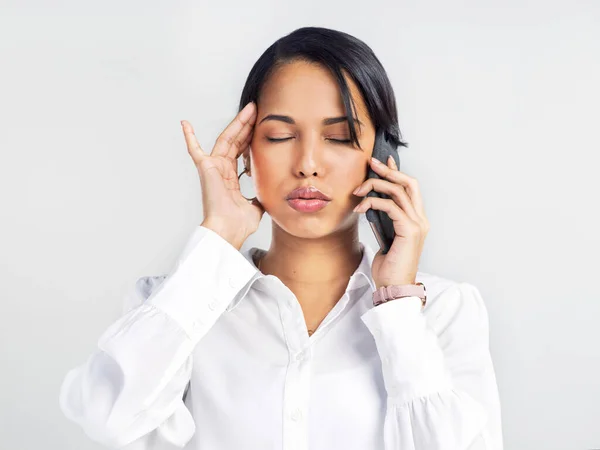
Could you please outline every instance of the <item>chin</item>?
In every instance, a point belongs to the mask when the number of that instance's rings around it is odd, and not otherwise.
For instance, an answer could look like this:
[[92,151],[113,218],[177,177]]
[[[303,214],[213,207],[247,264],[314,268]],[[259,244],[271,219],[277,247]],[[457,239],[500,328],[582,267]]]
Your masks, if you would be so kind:
[[306,214],[296,212],[292,209],[291,213],[281,214],[275,216],[271,215],[271,220],[277,224],[277,226],[289,234],[300,238],[311,239],[321,238],[346,229],[357,223],[356,219],[350,210],[345,216],[341,217],[336,214],[319,215],[318,213]]
[[327,228],[317,221],[313,220],[296,220],[286,223],[277,222],[278,226],[286,232],[291,235],[301,238],[313,239],[322,237],[328,235],[329,233]]

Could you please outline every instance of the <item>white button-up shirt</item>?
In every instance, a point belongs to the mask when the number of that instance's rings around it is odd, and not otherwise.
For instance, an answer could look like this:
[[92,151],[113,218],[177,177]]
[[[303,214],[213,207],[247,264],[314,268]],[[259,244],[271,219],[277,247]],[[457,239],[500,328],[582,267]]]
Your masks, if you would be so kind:
[[476,450],[497,450],[502,448],[500,404],[488,340],[488,317],[482,297],[475,286],[419,272],[416,279],[426,285],[428,300],[423,311],[419,297],[405,297],[373,307],[372,294],[375,288],[370,269],[375,252],[361,241],[363,256],[359,266],[350,278],[345,293],[310,337],[301,307],[293,293],[275,276],[259,272],[252,257],[265,250],[254,247],[240,252],[212,230],[197,225],[169,274],[139,278],[126,297],[123,315],[106,330],[86,362],[68,372],[62,384],[59,401],[64,415],[82,427],[89,437],[111,447],[144,450],[181,448],[199,450]]

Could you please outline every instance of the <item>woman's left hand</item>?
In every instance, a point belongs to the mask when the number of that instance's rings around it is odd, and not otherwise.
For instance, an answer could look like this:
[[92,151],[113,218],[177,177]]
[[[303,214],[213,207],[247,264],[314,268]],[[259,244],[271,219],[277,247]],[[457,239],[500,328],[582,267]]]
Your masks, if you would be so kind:
[[399,171],[391,155],[386,165],[372,158],[369,160],[372,168],[382,179],[369,178],[365,181],[354,191],[354,195],[365,196],[372,190],[388,195],[391,199],[386,199],[371,197],[365,197],[353,211],[360,213],[365,212],[370,208],[383,211],[389,215],[393,222],[395,235],[392,246],[386,255],[381,254],[381,249],[376,253],[372,265],[372,276],[377,288],[383,286],[409,284],[415,284],[418,266],[425,239],[429,229],[429,223],[426,217],[417,180]]

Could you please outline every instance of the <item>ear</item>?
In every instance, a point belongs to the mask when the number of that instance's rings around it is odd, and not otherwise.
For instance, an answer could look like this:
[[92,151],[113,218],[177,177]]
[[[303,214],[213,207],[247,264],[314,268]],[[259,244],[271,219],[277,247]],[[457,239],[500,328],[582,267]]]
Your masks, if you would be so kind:
[[242,156],[244,165],[244,167],[248,168],[248,171],[246,173],[247,176],[251,176],[251,172],[250,153],[250,147],[249,147],[243,152]]

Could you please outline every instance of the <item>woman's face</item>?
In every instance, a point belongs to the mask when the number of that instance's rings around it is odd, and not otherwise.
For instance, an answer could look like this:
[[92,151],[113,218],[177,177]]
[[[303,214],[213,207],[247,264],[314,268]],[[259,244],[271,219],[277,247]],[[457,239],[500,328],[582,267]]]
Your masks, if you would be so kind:
[[[243,156],[254,183],[257,198],[275,223],[290,234],[299,237],[312,238],[324,236],[356,224],[357,214],[351,210],[361,201],[351,193],[364,181],[375,138],[375,129],[368,115],[362,98],[355,84],[346,77],[358,114],[356,118],[361,124],[354,122],[362,150],[350,142],[335,142],[334,140],[350,140],[350,135],[342,100],[337,83],[327,69],[305,62],[293,62],[278,69],[264,85],[257,107],[257,119],[249,150]],[[286,198],[293,189],[307,186],[315,186],[331,199],[324,208],[313,212],[301,212],[291,207]],[[324,119],[344,117],[343,121],[324,125]],[[269,119],[269,115],[288,116],[288,121]],[[268,139],[288,139],[280,142],[273,142]]]

